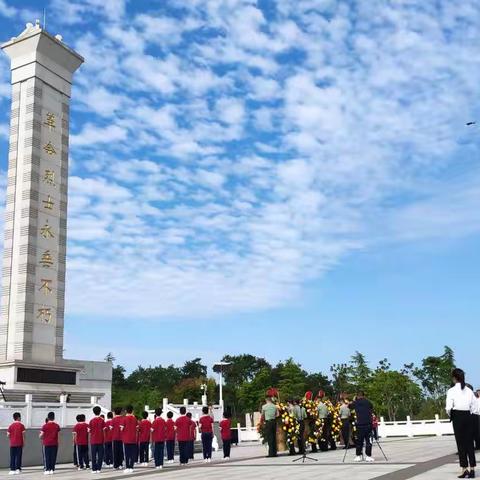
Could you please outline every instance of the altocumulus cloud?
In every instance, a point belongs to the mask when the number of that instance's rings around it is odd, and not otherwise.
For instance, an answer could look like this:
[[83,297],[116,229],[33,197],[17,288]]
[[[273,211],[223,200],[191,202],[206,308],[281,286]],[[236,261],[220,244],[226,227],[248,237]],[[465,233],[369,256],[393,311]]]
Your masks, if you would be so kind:
[[[72,156],[68,288],[68,312],[87,316],[161,318],[217,315],[272,308],[298,298],[305,282],[319,277],[350,253],[388,240],[401,241],[440,237],[452,225],[457,236],[479,232],[477,167],[466,167],[451,184],[448,174],[467,143],[471,155],[478,152],[478,140],[462,133],[464,119],[474,117],[480,91],[478,54],[480,5],[476,0],[427,2],[419,0],[400,1],[281,0],[268,2],[268,9],[251,0],[216,2],[205,0],[150,2],[103,1],[51,0],[50,5],[55,26],[86,59],[76,78],[72,116]],[[22,15],[13,2],[0,1],[9,19]],[[7,83],[7,64],[1,60],[0,78]],[[0,100],[6,105],[7,90],[0,86]]]

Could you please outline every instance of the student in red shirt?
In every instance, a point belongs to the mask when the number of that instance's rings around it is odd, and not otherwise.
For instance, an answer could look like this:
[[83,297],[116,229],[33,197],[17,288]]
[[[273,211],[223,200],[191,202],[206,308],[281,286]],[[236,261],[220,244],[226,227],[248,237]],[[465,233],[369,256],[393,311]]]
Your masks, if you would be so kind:
[[153,422],[151,427],[152,435],[152,441],[154,445],[154,456],[155,466],[157,470],[163,468],[164,453],[164,449],[167,431],[166,421],[161,417],[162,411],[161,407],[155,410],[155,418]]
[[18,411],[13,414],[13,423],[8,428],[7,433],[10,443],[10,470],[9,474],[19,474],[22,469],[22,457],[24,442],[25,428],[21,421],[21,415]]
[[110,410],[107,414],[107,421],[105,422],[104,439],[104,460],[107,467],[111,467],[113,463],[113,443],[112,434],[113,414]]
[[43,425],[41,430],[40,435],[44,449],[45,474],[54,474],[59,442],[58,441],[58,435],[60,431],[60,427],[55,421],[55,416],[54,412],[49,412],[47,416],[48,422]]
[[231,427],[230,412],[223,412],[223,420],[219,423],[220,429],[221,437],[223,445],[224,460],[229,460],[230,456],[231,444]]
[[113,465],[116,470],[120,470],[123,466],[124,458],[124,454],[122,436],[122,429],[125,417],[122,414],[122,408],[117,406],[114,410],[115,415],[114,416],[111,427],[113,447]]
[[173,420],[173,412],[169,411],[167,412],[166,429],[166,441],[167,459],[167,463],[174,463],[175,437],[176,439],[175,423]]
[[84,470],[85,468],[89,468],[88,438],[88,426],[85,420],[85,415],[80,414],[76,416],[77,424],[73,428],[72,432],[74,447],[74,464],[78,466],[78,470]]
[[99,473],[102,467],[104,454],[104,435],[105,423],[104,419],[100,416],[101,412],[101,408],[98,405],[92,408],[95,416],[89,423],[90,439],[92,462],[92,473]]
[[209,414],[209,410],[206,406],[201,409],[203,414],[199,420],[199,424],[201,435],[203,454],[204,461],[208,464],[211,460],[212,454],[213,430],[213,426],[214,420]]
[[137,457],[137,444],[138,422],[136,418],[133,414],[133,406],[129,405],[126,409],[126,415],[124,418],[122,429],[122,437],[125,454],[125,468],[124,473],[132,473],[134,468],[135,461]]
[[176,419],[175,423],[176,435],[178,443],[180,459],[180,465],[187,465],[189,458],[189,443],[191,440],[191,419],[186,416],[186,409],[183,405],[180,409],[180,414],[181,416]]
[[139,455],[139,461],[143,466],[147,466],[149,461],[149,451],[151,431],[152,425],[148,418],[148,412],[144,411],[142,414],[142,419],[139,424],[138,431]]
[[192,460],[194,459],[194,445],[196,437],[197,429],[197,424],[192,418],[192,414],[188,411],[187,416],[190,420],[190,439],[188,445],[188,451],[189,459]]

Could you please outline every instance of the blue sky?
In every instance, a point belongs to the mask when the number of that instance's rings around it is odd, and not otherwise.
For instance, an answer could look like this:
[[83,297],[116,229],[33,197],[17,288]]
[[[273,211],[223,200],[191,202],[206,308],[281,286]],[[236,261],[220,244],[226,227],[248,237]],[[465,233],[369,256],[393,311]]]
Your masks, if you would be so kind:
[[[47,28],[84,56],[86,61],[76,75],[72,98],[66,348],[67,357],[100,359],[111,350],[123,365],[179,363],[199,355],[209,364],[227,353],[251,352],[275,361],[292,356],[310,370],[327,370],[332,363],[345,360],[358,348],[373,364],[387,356],[395,367],[441,351],[448,343],[474,383],[480,384],[480,368],[477,360],[480,305],[480,165],[479,161],[480,129],[464,125],[478,117],[480,59],[478,55],[480,6],[475,0],[453,1],[218,0],[160,1],[94,0],[0,1],[0,30],[5,41],[23,30],[25,22],[47,15]],[[8,58],[3,54],[0,61],[0,166],[3,208],[10,94]]]

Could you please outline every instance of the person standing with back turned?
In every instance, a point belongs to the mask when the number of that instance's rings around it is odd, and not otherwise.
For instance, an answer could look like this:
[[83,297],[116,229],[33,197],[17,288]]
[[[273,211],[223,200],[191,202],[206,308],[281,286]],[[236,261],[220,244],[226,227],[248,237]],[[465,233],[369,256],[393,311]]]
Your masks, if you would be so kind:
[[465,375],[462,369],[456,368],[452,372],[452,379],[454,386],[448,390],[446,401],[446,411],[452,422],[459,455],[459,460],[462,472],[457,478],[475,478],[475,469],[476,463],[474,447],[474,436],[472,418],[472,412],[475,408],[475,397],[472,390],[465,385]]
[[276,432],[276,419],[278,415],[278,410],[276,406],[273,402],[271,397],[267,397],[265,400],[265,404],[262,407],[262,416],[265,423],[265,436],[267,440],[268,446],[268,457],[277,457]]
[[101,472],[104,456],[104,436],[105,422],[101,416],[101,409],[98,405],[93,408],[94,418],[90,420],[89,424],[92,466],[92,473],[99,473]]
[[365,396],[363,391],[359,391],[356,398],[349,407],[354,409],[356,414],[357,429],[356,444],[356,456],[354,460],[355,462],[359,462],[363,461],[363,445],[365,442],[365,462],[373,462],[371,437],[372,431],[372,421],[373,405]]

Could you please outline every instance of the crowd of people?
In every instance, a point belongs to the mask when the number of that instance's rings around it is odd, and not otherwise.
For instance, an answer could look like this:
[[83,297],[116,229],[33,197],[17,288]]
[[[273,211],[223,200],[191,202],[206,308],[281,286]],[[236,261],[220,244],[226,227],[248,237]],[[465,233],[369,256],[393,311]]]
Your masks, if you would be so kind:
[[[132,473],[136,465],[148,466],[151,452],[153,456],[153,466],[157,469],[163,468],[164,462],[174,463],[175,448],[177,444],[179,455],[179,464],[185,467],[194,456],[194,444],[198,431],[201,435],[203,458],[206,463],[211,463],[214,420],[207,407],[203,407],[201,416],[196,422],[183,406],[179,410],[180,415],[174,421],[172,412],[168,412],[165,419],[161,408],[156,409],[153,421],[150,421],[148,412],[143,412],[140,420],[136,417],[132,406],[115,408],[113,412],[108,412],[105,419],[99,406],[94,406],[93,417],[88,423],[84,414],[76,416],[77,424],[72,428],[73,462],[78,470],[91,469],[92,473],[100,473],[103,467],[121,470],[125,473]],[[59,441],[60,426],[55,420],[55,414],[50,411],[40,431],[40,436],[45,475],[50,475],[55,472]],[[10,475],[20,474],[22,470],[22,455],[25,442],[26,429],[22,422],[20,413],[16,412],[13,416],[13,422],[6,431],[10,442]],[[231,438],[231,422],[229,412],[224,412],[223,419],[219,424],[220,434],[222,440],[224,459],[228,460],[230,456]]]
[[[342,394],[339,402],[335,404],[327,397],[324,391],[320,390],[314,400],[311,392],[307,392],[302,400],[288,399],[285,407],[276,396],[278,392],[274,389],[269,389],[264,405],[262,406],[261,431],[268,445],[268,457],[277,457],[277,429],[286,431],[286,445],[291,455],[295,455],[297,446],[299,454],[303,455],[309,445],[312,453],[337,449],[337,444],[341,437],[345,449],[356,447],[356,453],[355,462],[373,462],[372,451],[372,440],[377,438],[378,420],[371,403],[361,390],[351,402],[346,394]],[[365,447],[365,456],[362,454]]]
[[[287,449],[291,455],[299,454],[305,454],[308,445],[311,452],[335,450],[338,442],[342,440],[344,448],[356,447],[355,462],[373,462],[372,449],[373,442],[378,439],[378,419],[372,404],[360,390],[351,402],[346,394],[341,395],[339,401],[335,403],[328,399],[324,392],[320,391],[314,400],[311,392],[307,392],[302,400],[289,399],[285,404],[279,401],[277,389],[269,389],[262,410],[262,417],[258,428],[268,445],[268,457],[276,457],[279,437],[284,437]],[[462,470],[458,478],[475,478],[475,469],[476,465],[475,450],[480,450],[480,390],[474,392],[472,386],[465,382],[465,372],[457,368],[452,371],[452,387],[448,390],[446,398],[446,412],[451,420],[457,446],[460,466]]]

